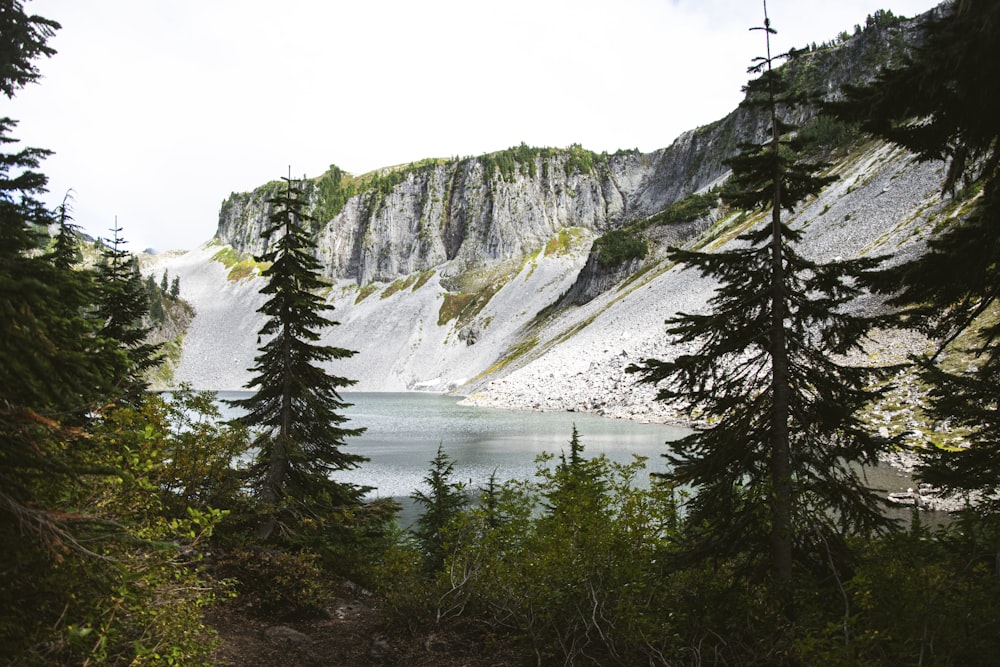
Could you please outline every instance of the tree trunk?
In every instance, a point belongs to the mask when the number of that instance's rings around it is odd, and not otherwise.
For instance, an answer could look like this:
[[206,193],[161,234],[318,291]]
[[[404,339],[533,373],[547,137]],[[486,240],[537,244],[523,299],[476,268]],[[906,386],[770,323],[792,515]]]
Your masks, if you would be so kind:
[[[772,434],[770,470],[772,488],[770,502],[771,524],[771,540],[774,582],[781,606],[788,619],[794,618],[791,589],[792,571],[792,507],[793,497],[788,419],[790,391],[789,380],[789,364],[784,325],[787,314],[781,216],[782,198],[782,170],[779,159],[780,139],[773,79],[770,79],[771,149],[775,156],[773,178],[771,260],[772,267],[771,284],[772,334],[771,338],[772,372],[772,409],[771,422]],[[767,65],[769,73],[771,69],[770,30],[765,3],[765,28],[767,32]]]

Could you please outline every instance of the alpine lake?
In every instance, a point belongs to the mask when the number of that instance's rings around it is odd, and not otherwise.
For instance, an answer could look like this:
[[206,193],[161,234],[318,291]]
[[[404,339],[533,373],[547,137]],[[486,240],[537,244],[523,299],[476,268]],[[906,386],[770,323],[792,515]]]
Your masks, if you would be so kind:
[[[574,425],[584,447],[584,457],[606,456],[611,461],[630,464],[637,455],[645,458],[645,471],[633,481],[638,486],[647,486],[650,474],[665,471],[669,464],[662,455],[667,449],[665,442],[682,438],[691,431],[682,427],[609,418],[588,413],[516,411],[460,405],[461,397],[419,392],[393,393],[343,392],[342,397],[351,405],[342,412],[348,419],[344,427],[366,429],[362,435],[346,439],[346,451],[369,458],[360,467],[335,473],[334,479],[374,488],[369,497],[392,497],[404,506],[399,520],[404,527],[410,525],[418,513],[409,495],[424,486],[423,481],[440,446],[454,464],[453,481],[462,483],[473,492],[486,486],[492,475],[500,482],[516,479],[531,479],[536,473],[540,454],[567,455]],[[915,484],[910,476],[886,465],[863,469],[868,485],[885,493],[903,491]],[[248,392],[222,391],[217,394],[225,418],[233,418],[240,414],[223,401],[248,397]],[[889,508],[890,513],[904,520],[911,514],[908,508]]]

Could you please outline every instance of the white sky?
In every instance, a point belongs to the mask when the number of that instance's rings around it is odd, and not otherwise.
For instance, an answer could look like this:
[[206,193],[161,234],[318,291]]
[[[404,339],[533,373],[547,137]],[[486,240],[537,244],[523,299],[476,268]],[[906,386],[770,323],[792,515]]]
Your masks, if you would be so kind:
[[[233,191],[246,191],[287,174],[318,176],[332,163],[353,174],[424,158],[478,155],[518,145],[565,147],[575,142],[597,152],[633,148],[649,151],[670,145],[680,133],[723,117],[738,104],[751,59],[764,52],[763,35],[748,29],[763,22],[761,0],[284,0],[25,0],[26,11],[59,21],[63,27],[50,42],[59,53],[38,63],[44,78],[20,92],[12,102],[0,97],[0,114],[20,121],[12,134],[24,144],[56,151],[42,166],[50,180],[48,201],[55,205],[72,187],[76,221],[91,235],[108,237],[116,216],[131,250],[195,247],[214,236],[220,203]],[[829,40],[881,8],[912,17],[938,4],[935,0],[770,0],[767,9],[776,30],[774,53]]]

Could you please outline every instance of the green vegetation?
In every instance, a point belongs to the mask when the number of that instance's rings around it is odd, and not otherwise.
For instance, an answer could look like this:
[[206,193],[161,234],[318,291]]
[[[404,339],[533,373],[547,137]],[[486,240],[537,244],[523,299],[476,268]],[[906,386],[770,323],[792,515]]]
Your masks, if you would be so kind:
[[687,546],[690,560],[732,560],[737,576],[766,582],[759,592],[775,627],[768,634],[788,651],[796,641],[799,600],[795,597],[796,578],[802,571],[845,568],[846,537],[869,538],[890,526],[879,510],[879,497],[858,478],[857,464],[873,464],[887,443],[869,433],[858,418],[859,411],[877,397],[869,388],[882,372],[831,361],[859,348],[876,321],[847,312],[846,306],[864,293],[857,285],[879,262],[863,259],[820,264],[804,258],[795,248],[803,233],[789,228],[781,213],[825,187],[834,178],[818,175],[826,165],[804,162],[796,151],[795,127],[779,118],[778,109],[794,109],[795,99],[776,75],[770,47],[770,24],[765,14],[768,57],[759,59],[743,105],[757,107],[769,120],[770,134],[761,144],[745,144],[741,152],[727,162],[733,173],[722,197],[732,208],[769,213],[769,223],[742,234],[737,248],[710,253],[671,249],[670,260],[692,267],[719,284],[705,314],[680,313],[666,321],[673,344],[692,347],[692,351],[670,360],[647,359],[627,368],[658,388],[657,400],[684,403],[688,409],[700,409],[711,425],[668,445],[671,468],[663,477],[671,485],[689,485],[696,495],[685,506],[690,521],[702,527]]
[[318,363],[351,357],[355,352],[341,348],[315,345],[320,329],[338,324],[322,315],[331,308],[316,294],[321,286],[313,244],[303,225],[310,220],[304,212],[305,201],[298,183],[287,177],[284,190],[268,202],[273,208],[263,237],[272,241],[262,260],[272,264],[262,277],[268,282],[261,292],[270,296],[258,311],[268,317],[257,336],[264,341],[252,370],[256,375],[246,387],[255,391],[251,397],[230,402],[247,413],[238,420],[255,433],[249,448],[255,452],[245,480],[259,502],[256,508],[256,538],[262,543],[284,541],[286,532],[301,532],[323,517],[356,512],[369,489],[331,480],[331,473],[356,467],[368,459],[345,451],[345,439],[362,434],[363,430],[342,426],[347,418],[337,411],[350,406],[337,393],[355,381],[327,374]]
[[687,196],[675,202],[659,213],[653,216],[642,223],[642,228],[679,223],[689,222],[708,215],[713,209],[719,207],[719,194],[717,188],[704,193],[695,193]]
[[360,303],[379,290],[378,284],[370,283],[363,286],[358,290],[358,294],[354,301],[355,305]]
[[337,166],[331,164],[328,170],[316,180],[317,202],[312,213],[313,217],[322,222],[331,220],[340,213],[348,200],[356,194],[356,184],[352,178]]
[[[512,181],[517,174],[535,179],[539,162],[542,166],[542,178],[549,178],[548,163],[551,158],[562,158],[564,162],[563,170],[566,176],[591,173],[596,166],[607,161],[607,154],[598,154],[585,149],[580,144],[573,144],[566,149],[530,147],[523,143],[518,146],[502,151],[482,155],[478,159],[483,165],[486,179],[498,178],[503,181]],[[625,150],[615,154],[638,154],[638,150]]]
[[411,291],[415,292],[422,288],[435,274],[435,270],[428,270],[419,274],[411,289]]
[[956,208],[964,216],[930,243],[928,252],[883,274],[874,286],[901,310],[899,316],[940,342],[942,351],[965,332],[968,336],[961,346],[976,349],[976,364],[963,369],[942,361],[937,353],[925,355],[918,363],[922,379],[931,390],[926,411],[930,418],[965,432],[972,445],[963,451],[929,449],[921,469],[922,478],[959,497],[984,492],[993,512],[1000,506],[994,494],[1000,479],[1000,433],[997,429],[996,397],[1000,392],[1000,325],[989,316],[996,306],[998,219],[1000,215],[1000,126],[986,106],[1000,91],[997,81],[985,74],[984,61],[1000,56],[1000,5],[982,0],[975,0],[952,7],[923,26],[923,39],[908,63],[882,71],[871,86],[848,89],[847,99],[827,106],[841,120],[860,123],[863,129],[914,152],[922,159],[949,159],[942,190],[954,197],[964,191],[982,193]]
[[[412,274],[406,278],[396,280],[383,290],[380,296],[381,299],[385,299],[393,295],[398,292],[410,289],[417,289],[415,286],[422,277],[428,273],[432,275],[433,271],[420,274]],[[430,278],[429,274],[424,280],[425,281]]]
[[644,259],[648,252],[648,243],[642,235],[625,229],[616,229],[608,232],[595,240],[592,252],[597,252],[597,260],[600,265],[606,267],[616,267],[635,259]]
[[439,310],[438,326],[444,326],[449,322],[457,318],[472,304],[476,301],[476,294],[445,292],[443,296],[443,302]]
[[439,311],[438,326],[444,326],[449,322],[456,319],[455,329],[460,328],[471,322],[510,279],[510,275],[502,271],[498,270],[495,275],[482,277],[471,274],[466,275],[460,282],[466,282],[473,291],[445,292],[443,301]]
[[561,228],[558,233],[549,240],[544,249],[544,255],[549,255],[558,256],[568,254],[584,234],[583,228]]
[[[924,256],[875,275],[875,261],[811,263],[793,252],[798,235],[782,225],[782,208],[809,195],[823,165],[796,161],[796,149],[820,150],[852,137],[825,120],[798,134],[772,117],[773,137],[733,159],[733,184],[719,194],[729,208],[704,239],[744,238],[738,252],[673,252],[672,257],[720,280],[708,312],[674,317],[669,331],[695,351],[667,361],[645,360],[638,370],[659,384],[661,400],[683,400],[708,426],[667,448],[674,467],[650,480],[640,459],[626,465],[588,456],[575,426],[563,452],[538,457],[535,477],[470,488],[455,480],[454,463],[441,446],[414,500],[424,511],[410,531],[395,525],[396,503],[360,500],[363,488],[330,480],[330,472],[364,462],[340,448],[357,430],[344,428],[339,391],[352,383],[314,365],[353,353],[314,343],[329,320],[311,253],[304,203],[315,186],[324,216],[339,209],[354,184],[377,193],[421,164],[353,181],[332,167],[326,183],[268,185],[274,215],[267,233],[285,232],[264,263],[267,323],[244,420],[223,420],[214,395],[182,388],[163,396],[145,389],[161,357],[148,340],[149,325],[183,308],[181,283],[167,274],[141,280],[116,222],[111,239],[83,251],[66,202],[53,212],[34,199],[47,185],[39,166],[47,151],[27,147],[0,159],[0,558],[0,663],[14,665],[214,665],[222,662],[203,614],[214,604],[248,616],[248,627],[326,617],[351,580],[371,591],[392,649],[410,640],[420,648],[391,657],[496,665],[993,665],[1000,650],[1000,524],[997,398],[1000,393],[1000,307],[997,303],[1000,191],[996,78],[984,75],[998,59],[1000,4],[968,0],[925,27],[929,39],[909,64],[850,94],[841,119],[909,147],[924,158],[951,156],[943,187],[965,193],[927,223],[940,232]],[[842,360],[873,323],[844,306],[871,284],[901,310],[879,319],[878,326],[917,326],[942,345],[911,367],[928,396],[917,412],[966,441],[966,448],[942,438],[928,451],[918,475],[953,496],[985,499],[932,531],[915,512],[908,528],[885,522],[851,463],[868,461],[884,444],[870,432],[873,399],[893,430],[912,429],[914,395]],[[46,44],[59,25],[25,13],[16,1],[0,14],[0,91],[9,97],[39,76],[31,60],[54,53]],[[503,285],[507,269],[470,272],[451,282],[439,315],[440,324],[472,322]],[[700,217],[717,205],[715,192],[684,199],[644,224],[670,224]],[[615,257],[638,256],[641,225],[598,240]],[[424,287],[433,270],[392,282],[381,296]],[[774,111],[781,91],[750,84],[752,100]],[[565,253],[580,239],[576,230],[563,230],[543,251]],[[540,339],[526,337],[493,370],[535,351]],[[595,169],[601,158],[579,150],[571,170]],[[543,153],[523,146],[511,153],[518,169]],[[214,257],[232,270],[247,260],[225,248]],[[892,29],[896,18],[881,12],[865,28]],[[1,119],[0,146],[11,146],[13,121]],[[371,284],[359,291],[357,303],[379,290]],[[456,655],[440,655],[443,637]]]
[[221,263],[229,269],[227,279],[233,283],[262,273],[270,266],[269,262],[261,261],[241,253],[230,247],[226,247],[221,249],[213,255],[212,260]]

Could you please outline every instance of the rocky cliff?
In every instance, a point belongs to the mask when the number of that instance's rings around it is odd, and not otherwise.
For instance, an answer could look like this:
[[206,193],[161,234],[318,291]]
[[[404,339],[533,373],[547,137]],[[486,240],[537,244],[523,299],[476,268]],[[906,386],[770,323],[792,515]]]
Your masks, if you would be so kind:
[[[454,391],[486,406],[589,411],[640,418],[683,419],[652,404],[650,387],[636,387],[626,365],[649,356],[663,358],[677,353],[663,334],[663,321],[677,312],[703,308],[714,286],[664,260],[667,245],[718,249],[760,218],[713,207],[714,196],[698,197],[726,178],[725,160],[746,140],[766,130],[761,120],[741,106],[722,120],[682,135],[670,147],[649,153],[594,154],[578,146],[562,149],[519,147],[479,157],[429,160],[354,177],[335,168],[307,182],[318,249],[337,325],[325,333],[324,341],[359,352],[337,364],[336,373],[359,380],[356,389],[374,391],[424,390]],[[916,163],[909,155],[830,126],[807,110],[796,118],[816,150],[833,161],[840,180],[797,212],[794,223],[805,230],[804,251],[818,259],[876,253],[903,255],[916,252],[951,209],[938,196],[940,165]],[[198,313],[186,339],[175,379],[210,389],[239,389],[246,383],[256,350],[260,280],[252,257],[267,247],[260,235],[277,182],[248,193],[234,193],[222,204],[216,243],[179,257],[165,257]],[[846,41],[798,51],[783,70],[800,88],[835,97],[844,83],[863,81],[906,49],[913,23],[877,23]]]

